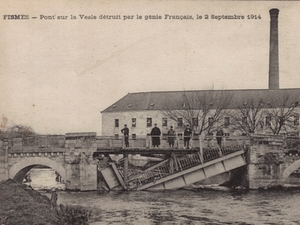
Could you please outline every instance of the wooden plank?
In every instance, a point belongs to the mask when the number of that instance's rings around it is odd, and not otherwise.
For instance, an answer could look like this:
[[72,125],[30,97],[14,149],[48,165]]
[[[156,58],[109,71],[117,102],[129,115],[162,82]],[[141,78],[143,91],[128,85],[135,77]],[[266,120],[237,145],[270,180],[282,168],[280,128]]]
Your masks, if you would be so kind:
[[127,187],[118,170],[115,164],[116,163],[112,163],[111,166],[114,171],[115,174],[118,179],[118,180],[124,189],[127,190]]
[[100,171],[109,189],[113,189],[115,187],[119,186],[120,184],[117,177],[116,178],[115,173],[111,165],[108,166]]

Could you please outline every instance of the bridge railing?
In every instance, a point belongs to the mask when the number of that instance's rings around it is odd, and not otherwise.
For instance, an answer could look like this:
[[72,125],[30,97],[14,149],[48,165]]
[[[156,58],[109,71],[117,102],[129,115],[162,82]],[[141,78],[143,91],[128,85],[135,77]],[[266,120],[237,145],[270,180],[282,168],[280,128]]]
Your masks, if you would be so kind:
[[208,149],[204,149],[203,154],[204,163],[205,162],[207,162],[220,157],[221,156],[220,149],[218,148],[212,148]]
[[17,138],[9,139],[9,143],[8,145],[12,147],[15,146],[15,147],[26,146],[35,146],[44,147],[51,146],[60,147],[64,147],[65,141],[65,136],[63,135],[36,135],[34,136],[29,136],[21,138]]
[[224,155],[228,154],[242,150],[242,146],[236,146],[234,147],[216,148],[212,148],[204,149],[203,158],[201,156],[199,152],[189,154],[182,157],[178,157],[174,156],[167,161],[163,165],[155,166],[154,165],[153,169],[142,172],[136,176],[134,178],[133,182],[136,187],[138,187],[162,178],[174,173],[182,171],[190,168],[197,165],[211,161],[215,159],[220,158]]
[[[104,136],[97,136],[93,132],[92,134],[88,133],[83,137],[83,133],[70,133],[72,134],[60,135],[40,135],[30,136],[22,138],[17,138],[9,139],[8,146],[12,149],[18,150],[23,149],[31,148],[32,149],[37,148],[41,149],[58,148],[67,148],[69,143],[74,142],[78,148],[79,147],[89,146],[93,143],[97,142],[96,143],[98,149],[113,148],[125,148],[125,142],[124,137]],[[169,144],[170,138],[174,138],[174,146],[171,148],[176,148],[180,149],[187,148],[187,146],[184,146],[184,136],[180,136],[178,135],[169,137],[165,135],[161,136],[139,135],[141,136],[137,136],[129,138],[129,148],[136,148],[140,149],[147,148],[153,148],[153,142],[152,138],[158,137],[160,142],[159,148],[165,149],[170,148]],[[204,148],[211,148],[218,147],[217,141],[215,136],[207,136],[203,137],[195,136],[191,136],[189,142],[189,148],[200,148],[200,144]],[[242,136],[230,136],[228,137],[223,137],[223,139],[221,147],[233,146],[242,145],[249,142],[249,138]]]
[[[189,142],[189,146],[184,146],[184,136],[170,136],[172,138],[174,138],[174,143],[173,148],[183,149],[184,148],[200,148],[200,141],[202,141],[203,148],[212,147],[218,147],[217,141],[215,136],[206,136],[200,139],[199,136],[191,136]],[[165,149],[170,148],[169,142],[169,136],[153,136],[147,135],[143,136],[137,136],[133,138],[128,138],[129,144],[129,148],[153,148],[153,138],[159,138],[159,148]],[[104,136],[96,136],[97,149],[106,148],[125,148],[125,141],[124,137]],[[233,146],[248,144],[250,143],[249,137],[243,136],[228,136],[222,138],[222,147]]]

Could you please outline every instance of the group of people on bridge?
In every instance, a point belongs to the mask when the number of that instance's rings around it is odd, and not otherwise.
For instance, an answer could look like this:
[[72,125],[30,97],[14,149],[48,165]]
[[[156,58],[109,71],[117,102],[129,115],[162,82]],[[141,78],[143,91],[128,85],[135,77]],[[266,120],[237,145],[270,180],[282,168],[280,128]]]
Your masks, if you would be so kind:
[[[158,128],[156,123],[155,122],[154,126],[151,131],[150,134],[152,141],[152,146],[154,147],[158,147],[160,146],[160,142],[161,130]],[[184,143],[184,148],[189,149],[190,147],[190,140],[192,136],[193,133],[191,128],[190,127],[188,123],[185,127],[183,134],[185,136],[183,137]],[[171,125],[169,131],[168,129],[167,137],[167,141],[169,145],[169,147],[174,147],[176,137],[176,133],[172,126]],[[123,130],[122,128],[121,132],[123,133],[124,137],[125,147],[129,147],[129,129],[125,123]],[[218,128],[216,133],[216,137],[218,145],[221,147],[221,145],[222,139],[224,134],[222,129]]]
[[[158,129],[157,124],[153,124],[155,125],[150,134],[152,138],[152,146],[155,147],[159,147],[160,143],[160,138],[161,132],[159,128]],[[192,130],[189,126],[188,124],[187,124],[183,133],[184,135],[184,148],[185,148],[189,149],[190,143],[189,144],[192,134]],[[169,128],[167,135],[168,136],[167,140],[169,145],[169,147],[174,147],[176,135],[176,133],[172,126],[170,126],[170,130]]]

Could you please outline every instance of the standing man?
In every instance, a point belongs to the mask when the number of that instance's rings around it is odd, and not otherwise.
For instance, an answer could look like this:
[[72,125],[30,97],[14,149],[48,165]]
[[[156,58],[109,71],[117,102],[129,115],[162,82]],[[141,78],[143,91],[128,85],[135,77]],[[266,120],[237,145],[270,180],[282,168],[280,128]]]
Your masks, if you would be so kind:
[[161,132],[159,128],[158,129],[157,124],[154,124],[155,127],[152,130],[150,134],[151,134],[152,138],[152,146],[155,147],[159,147],[160,143],[160,138]]
[[216,135],[217,143],[221,149],[221,147],[222,139],[224,134],[223,130],[219,127],[217,129]]
[[171,126],[169,131],[168,132],[168,139],[169,147],[174,147],[175,133],[174,129],[173,131],[173,126]]
[[125,124],[123,129],[120,131],[124,134],[125,146],[125,147],[129,147],[129,140],[128,142],[129,136],[129,129],[128,129],[126,124]]
[[188,149],[189,149],[189,142],[191,137],[192,131],[188,124],[187,124],[185,129],[184,132],[184,147]]

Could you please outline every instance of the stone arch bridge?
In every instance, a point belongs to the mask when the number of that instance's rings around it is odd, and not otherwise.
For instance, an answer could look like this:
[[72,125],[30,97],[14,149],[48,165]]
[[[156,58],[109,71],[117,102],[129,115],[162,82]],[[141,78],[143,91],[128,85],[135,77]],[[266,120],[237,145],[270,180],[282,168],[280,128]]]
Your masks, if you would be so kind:
[[[9,178],[22,182],[26,173],[35,166],[40,165],[47,166],[58,172],[62,177],[65,182],[66,188],[72,190],[97,190],[99,173],[98,171],[99,160],[94,158],[105,150],[107,154],[110,150],[112,154],[117,153],[115,149],[122,150],[122,139],[116,140],[112,138],[96,136],[96,133],[69,133],[65,135],[53,135],[35,136],[23,138],[6,139],[0,140],[1,155],[0,156],[0,180],[5,180]],[[248,141],[249,150],[245,155],[247,159],[247,173],[244,177],[248,177],[249,187],[255,189],[261,187],[266,187],[273,183],[277,183],[282,184],[291,182],[290,176],[299,173],[299,181],[293,179],[292,184],[298,183],[300,187],[300,154],[297,143],[300,141],[298,137],[289,142],[285,138],[278,136],[253,135],[251,138],[251,145]],[[135,146],[130,153],[139,154],[138,149],[142,151],[148,148],[147,140],[138,139],[129,141]],[[204,146],[212,145],[211,141],[204,139]],[[120,177],[124,177],[124,174],[120,174]],[[246,140],[242,140],[244,144]]]
[[74,134],[58,135],[32,136],[24,138],[4,139],[0,141],[0,146],[2,150],[0,160],[0,179],[5,180],[9,178],[14,179],[19,182],[22,182],[26,174],[35,166],[42,166],[49,167],[59,173],[59,174],[65,182],[66,188],[72,190],[97,190],[97,165],[93,157],[93,153],[98,150],[95,140],[96,133],[72,133]]

